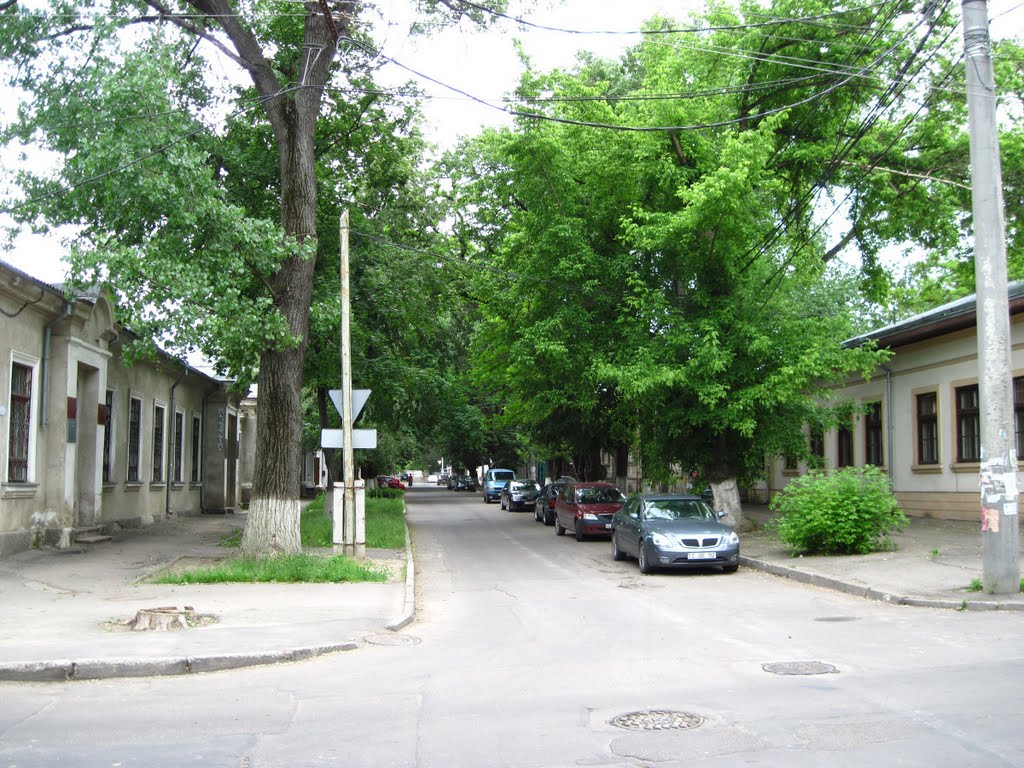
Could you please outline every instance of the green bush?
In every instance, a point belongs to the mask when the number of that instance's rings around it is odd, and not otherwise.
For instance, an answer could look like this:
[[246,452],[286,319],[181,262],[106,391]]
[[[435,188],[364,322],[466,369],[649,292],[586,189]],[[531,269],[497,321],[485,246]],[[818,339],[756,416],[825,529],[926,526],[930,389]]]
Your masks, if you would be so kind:
[[780,539],[797,554],[862,554],[891,547],[892,543],[888,536],[891,531],[902,529],[908,522],[892,493],[888,477],[876,467],[869,466],[861,468],[846,468],[826,474],[820,471],[813,471],[788,483],[783,491],[772,499],[770,506],[776,516],[772,524],[777,529]]

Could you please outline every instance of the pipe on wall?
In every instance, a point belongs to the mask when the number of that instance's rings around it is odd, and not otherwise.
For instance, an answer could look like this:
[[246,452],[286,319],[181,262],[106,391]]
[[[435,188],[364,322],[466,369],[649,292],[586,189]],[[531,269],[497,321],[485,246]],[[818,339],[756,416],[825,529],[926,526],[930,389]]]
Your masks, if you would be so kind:
[[44,327],[44,336],[41,369],[41,391],[39,421],[39,427],[45,427],[48,421],[49,381],[50,357],[52,328],[59,322],[70,317],[72,310],[72,302],[65,300],[63,314],[50,320]]

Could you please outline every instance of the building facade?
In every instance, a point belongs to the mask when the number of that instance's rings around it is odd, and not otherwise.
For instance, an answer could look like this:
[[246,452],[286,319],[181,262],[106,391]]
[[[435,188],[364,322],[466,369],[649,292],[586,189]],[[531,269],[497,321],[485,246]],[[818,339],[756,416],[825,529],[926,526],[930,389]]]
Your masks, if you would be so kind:
[[[876,370],[870,380],[851,381],[833,391],[833,404],[849,403],[853,415],[845,426],[810,438],[813,452],[821,454],[826,468],[873,465],[887,470],[901,508],[910,516],[971,520],[980,520],[981,416],[975,297],[971,296],[848,341],[851,346],[871,341],[892,353],[887,365]],[[1010,363],[1014,397],[1014,424],[1017,457],[1024,457],[1024,282],[1009,285],[1008,310],[1010,317]],[[793,477],[806,472],[806,465],[793,466],[780,459],[769,464],[768,494],[778,492]]]
[[69,299],[60,291],[0,261],[0,471],[0,556],[41,544],[69,546],[80,529],[141,526],[176,515],[232,511],[239,505],[239,398],[230,391],[229,385],[166,355],[130,366],[122,362],[121,349],[132,337],[115,322],[112,304],[100,293]]

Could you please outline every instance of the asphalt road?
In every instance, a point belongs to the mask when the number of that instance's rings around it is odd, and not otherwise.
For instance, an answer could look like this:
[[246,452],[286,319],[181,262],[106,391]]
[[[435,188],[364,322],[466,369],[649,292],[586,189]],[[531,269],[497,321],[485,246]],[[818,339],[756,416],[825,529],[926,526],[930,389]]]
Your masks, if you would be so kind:
[[1024,644],[1024,613],[938,611],[872,602],[752,572],[639,575],[635,562],[612,562],[607,541],[557,537],[528,513],[508,513],[474,495],[417,485],[409,494],[420,610],[416,621],[397,637],[382,636],[354,651],[300,663],[187,677],[0,686],[0,768],[39,766],[315,766],[440,768],[602,766],[950,766],[1024,766]]

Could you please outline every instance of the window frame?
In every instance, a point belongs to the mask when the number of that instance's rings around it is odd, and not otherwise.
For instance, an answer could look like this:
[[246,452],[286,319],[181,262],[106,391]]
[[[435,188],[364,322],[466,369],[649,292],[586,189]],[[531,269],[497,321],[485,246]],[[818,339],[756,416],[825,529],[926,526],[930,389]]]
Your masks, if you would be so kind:
[[879,467],[886,467],[884,431],[885,423],[881,399],[864,400],[863,408],[864,440],[864,464]]
[[165,466],[166,462],[166,430],[167,412],[166,405],[159,401],[154,400],[152,410],[153,422],[151,431],[152,439],[152,455],[151,482],[155,484],[163,484],[166,480]]
[[[924,467],[937,467],[941,462],[941,440],[939,420],[939,394],[936,388],[914,392],[915,447],[914,458],[915,466]],[[922,405],[931,401],[931,413],[922,411]]]
[[[39,389],[38,360],[16,353],[12,353],[9,366],[7,409],[7,451],[4,483],[12,485],[28,485],[36,483],[36,463],[35,458],[38,435],[37,412],[39,401]],[[16,367],[28,372],[27,394],[19,392],[16,396],[14,382]],[[15,417],[18,412],[24,410],[24,431],[23,440],[18,438],[15,431]],[[14,450],[16,438],[21,446],[16,459]],[[24,474],[16,473],[15,462],[21,467],[23,461]]]
[[854,441],[854,434],[852,424],[838,425],[836,431],[836,468],[843,468],[855,466]]
[[[980,385],[976,382],[957,385],[953,386],[956,442],[956,463],[961,464],[976,464],[980,462],[981,437],[980,433],[981,425]],[[966,407],[960,395],[973,393],[974,402]],[[965,445],[969,449],[965,452]]]
[[126,437],[126,483],[142,483],[142,440],[143,398],[139,393],[129,392],[128,421]]
[[185,421],[185,416],[184,411],[180,409],[176,409],[174,415],[172,436],[174,441],[173,458],[173,470],[170,474],[172,475],[174,483],[179,484],[184,482],[183,478],[184,448],[183,443],[184,439]]
[[190,483],[200,483],[202,479],[202,419],[200,415],[193,413],[192,418]]
[[104,410],[104,431],[101,476],[103,484],[110,484],[115,482],[115,464],[116,458],[114,434],[115,427],[114,412],[116,400],[116,389],[107,387],[105,395]]

